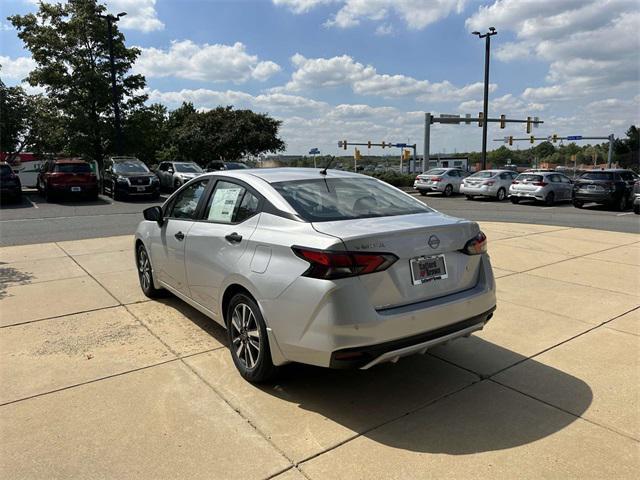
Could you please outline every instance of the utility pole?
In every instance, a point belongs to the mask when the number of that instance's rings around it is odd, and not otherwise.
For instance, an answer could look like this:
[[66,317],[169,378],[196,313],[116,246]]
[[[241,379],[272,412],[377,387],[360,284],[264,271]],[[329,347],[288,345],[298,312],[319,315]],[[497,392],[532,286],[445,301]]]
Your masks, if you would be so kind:
[[128,14],[125,12],[121,12],[114,16],[110,14],[106,15],[99,15],[100,18],[104,18],[107,22],[108,36],[108,44],[109,52],[113,103],[115,132],[115,146],[116,154],[120,156],[123,155],[123,144],[120,109],[115,66],[113,40],[113,23],[119,21],[119,19]]
[[422,173],[426,172],[429,166],[430,146],[430,126],[432,122],[432,118],[431,113],[425,113],[425,118],[424,141],[424,152],[422,166]]
[[[489,31],[484,34],[480,34],[480,32],[475,31],[471,33],[481,38],[485,38],[485,59],[484,82],[483,116],[483,120],[488,118],[488,105],[489,83],[489,72],[490,50],[490,40],[491,36],[496,35],[498,31],[493,27],[489,27]],[[482,155],[481,153],[482,169],[486,170],[487,139],[487,129],[488,125],[486,121],[483,122],[482,141]]]

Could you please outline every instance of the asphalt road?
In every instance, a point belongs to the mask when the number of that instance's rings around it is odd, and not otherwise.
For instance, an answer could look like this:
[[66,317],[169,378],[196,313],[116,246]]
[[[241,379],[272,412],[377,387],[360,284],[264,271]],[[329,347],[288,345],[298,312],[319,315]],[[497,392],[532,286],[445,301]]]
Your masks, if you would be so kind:
[[[17,245],[132,234],[142,217],[141,213],[144,208],[164,201],[164,195],[159,202],[140,200],[124,202],[101,196],[97,201],[63,201],[49,204],[35,192],[27,192],[20,205],[6,204],[0,205],[0,245]],[[611,211],[601,206],[589,206],[580,210],[567,203],[549,207],[541,205],[524,203],[515,206],[508,201],[502,202],[481,199],[470,201],[461,196],[446,198],[433,193],[423,198],[416,194],[416,198],[426,201],[430,206],[444,213],[478,221],[497,221],[529,223],[588,228],[625,232],[640,233],[640,217],[633,214],[631,210],[624,212]]]

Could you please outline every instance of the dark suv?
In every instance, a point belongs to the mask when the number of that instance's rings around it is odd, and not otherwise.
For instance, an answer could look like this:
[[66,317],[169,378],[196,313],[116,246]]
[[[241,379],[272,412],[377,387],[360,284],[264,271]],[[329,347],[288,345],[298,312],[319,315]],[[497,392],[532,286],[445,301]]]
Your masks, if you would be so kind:
[[605,170],[594,170],[583,173],[574,183],[572,199],[575,207],[582,208],[585,203],[591,202],[608,205],[622,211],[631,205],[633,185],[638,178],[637,174],[630,170],[616,169],[607,169]]
[[62,159],[48,160],[42,164],[37,180],[37,188],[40,195],[44,196],[48,201],[62,195],[84,196],[94,199],[98,197],[98,180],[89,163],[81,159],[69,158]]
[[18,203],[21,199],[21,182],[19,178],[8,163],[4,162],[0,162],[0,199],[3,198],[10,199]]
[[133,196],[150,196],[155,199],[159,198],[160,190],[160,185],[158,177],[148,169],[148,167],[141,161],[134,157],[111,157],[105,160],[103,178],[103,194],[112,196],[115,199],[126,198]]

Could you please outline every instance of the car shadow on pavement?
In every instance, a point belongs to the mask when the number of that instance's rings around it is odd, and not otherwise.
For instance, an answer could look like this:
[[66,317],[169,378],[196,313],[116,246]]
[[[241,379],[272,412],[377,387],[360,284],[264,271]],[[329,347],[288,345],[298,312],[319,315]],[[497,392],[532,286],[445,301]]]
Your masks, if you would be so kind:
[[98,206],[109,205],[112,203],[99,196],[97,199],[91,198],[87,198],[79,197],[75,198],[67,197],[61,197],[54,200],[48,200],[47,203],[50,203],[63,206],[70,206],[74,207],[81,206]]
[[[533,384],[544,378],[545,384],[561,391],[570,408],[559,409],[489,379],[482,379],[428,354],[401,359],[397,364],[383,364],[368,370],[332,370],[300,365],[287,365],[276,384],[267,384],[259,387],[265,392],[336,422],[376,442],[395,448],[419,452],[464,455],[480,452],[508,449],[534,442],[560,431],[575,421],[591,404],[593,396],[591,388],[583,380],[533,360],[528,372],[532,372],[529,381]],[[494,350],[496,355],[511,356],[515,354],[497,345],[477,339],[486,343],[485,351]],[[458,376],[465,381],[454,381]]]
[[28,208],[32,208],[32,206],[26,199],[24,194],[19,201],[20,202],[12,201],[4,199],[0,200],[0,210],[11,210]]

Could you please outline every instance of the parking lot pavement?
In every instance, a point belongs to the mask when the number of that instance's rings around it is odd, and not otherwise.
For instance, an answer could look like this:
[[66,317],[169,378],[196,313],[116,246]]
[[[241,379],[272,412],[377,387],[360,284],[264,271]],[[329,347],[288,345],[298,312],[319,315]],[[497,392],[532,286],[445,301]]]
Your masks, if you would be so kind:
[[132,254],[131,235],[0,248],[0,433],[0,478],[275,478],[282,480],[341,478],[635,478],[640,467],[640,287],[640,235],[540,225],[487,222],[481,224],[490,241],[489,248],[497,275],[498,311],[483,331],[427,353],[364,371],[334,371],[298,365],[287,366],[277,382],[256,387],[239,378],[227,352],[225,330],[174,297],[149,302],[140,292]]

